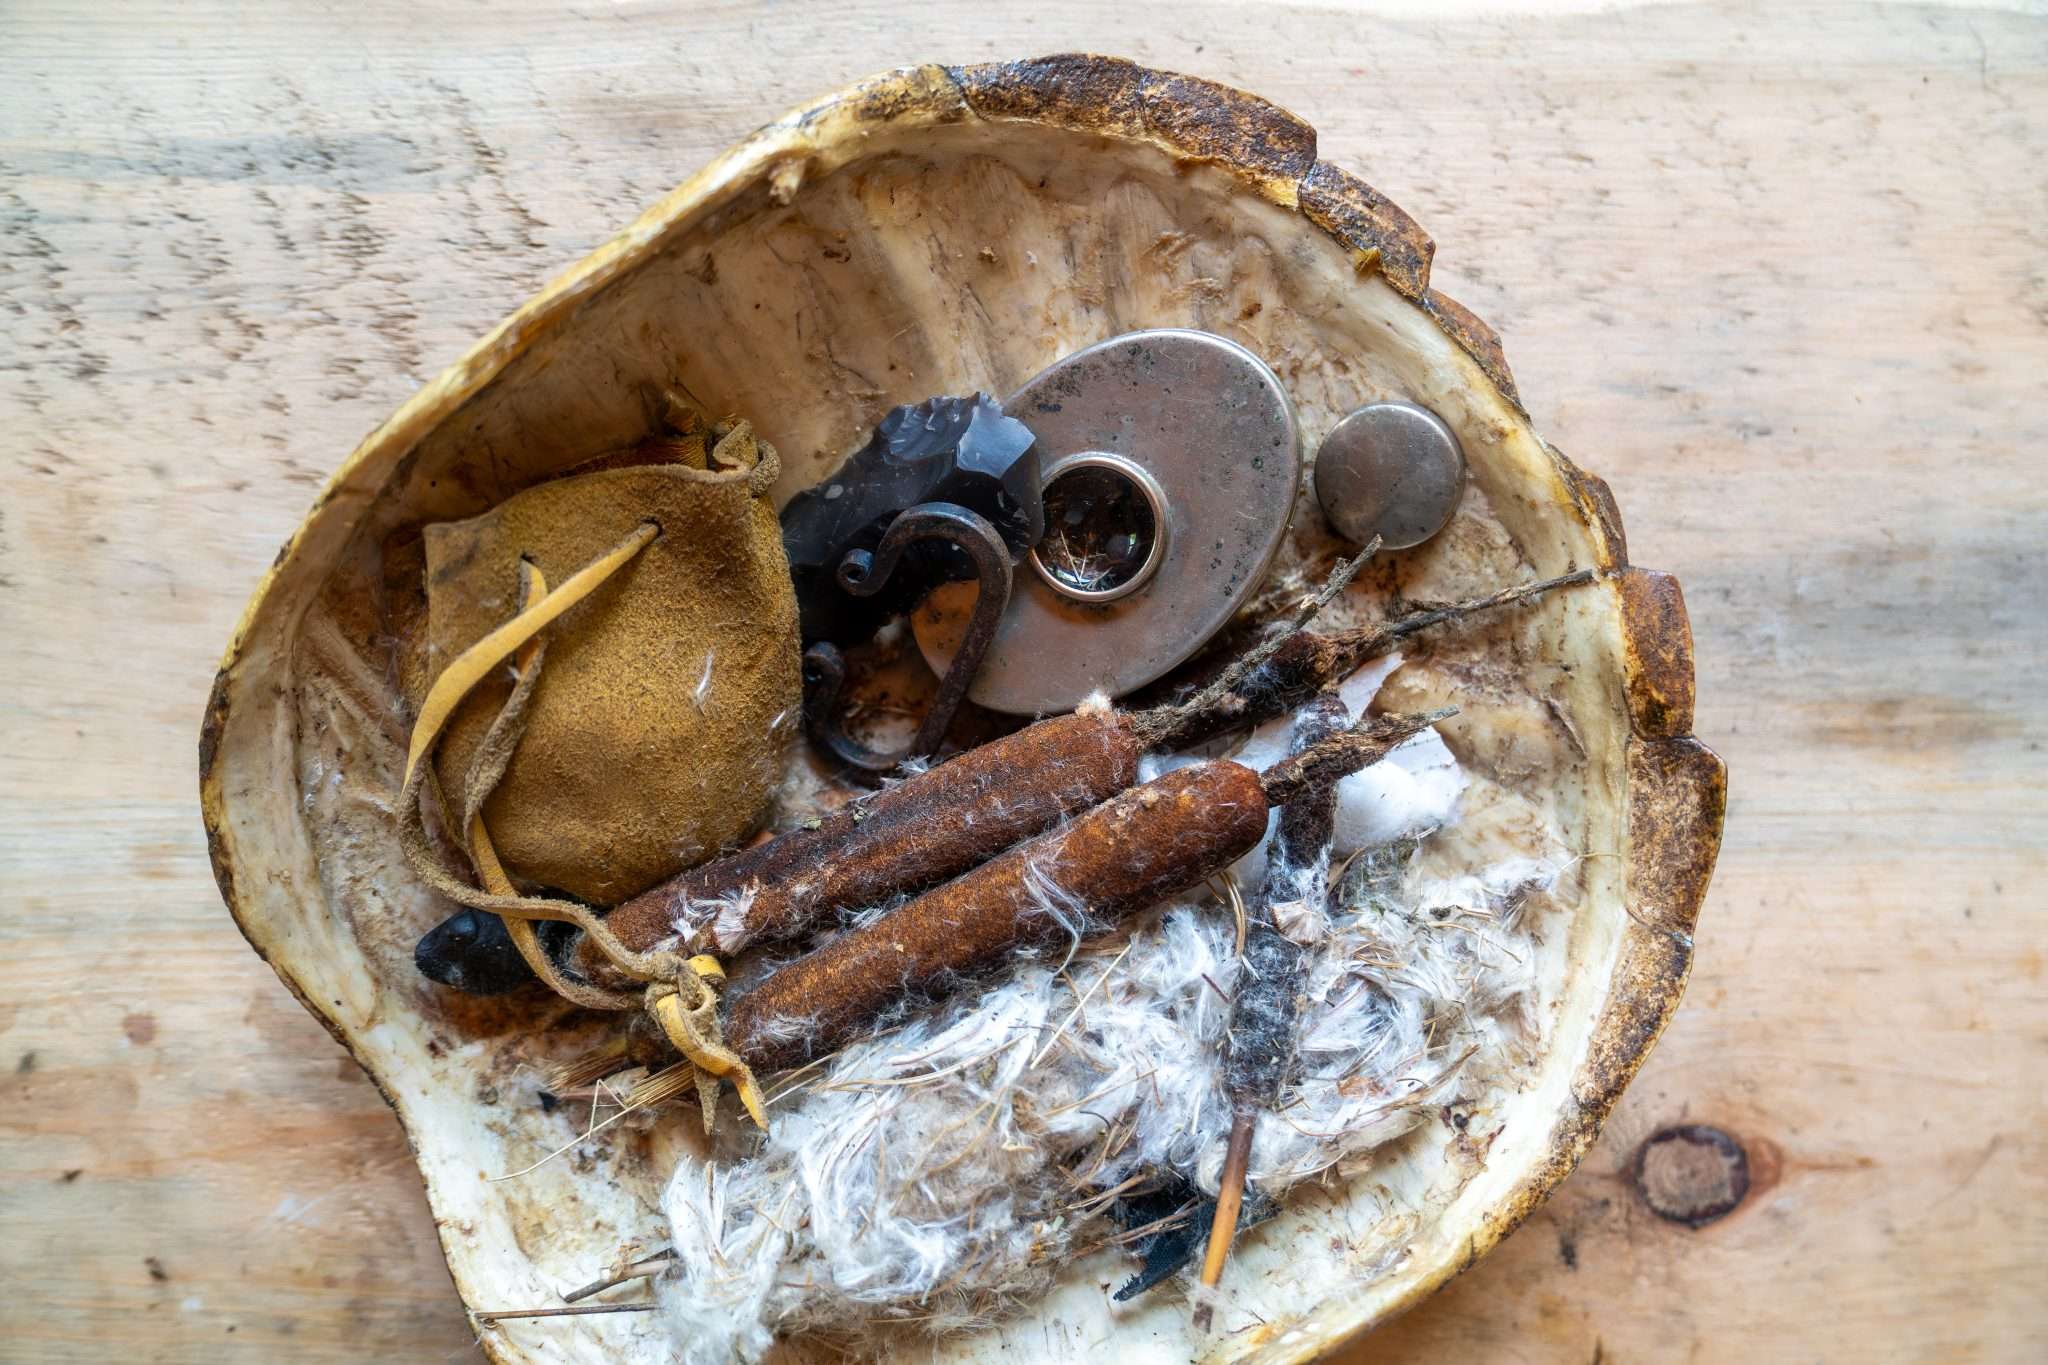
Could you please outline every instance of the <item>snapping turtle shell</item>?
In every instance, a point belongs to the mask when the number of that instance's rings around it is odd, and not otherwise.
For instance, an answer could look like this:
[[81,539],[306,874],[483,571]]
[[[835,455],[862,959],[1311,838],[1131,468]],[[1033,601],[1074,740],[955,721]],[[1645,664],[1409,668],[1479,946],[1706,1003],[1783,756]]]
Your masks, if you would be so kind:
[[[1375,562],[1371,590],[1437,599],[1592,565],[1602,581],[1462,635],[1466,711],[1444,731],[1456,753],[1533,801],[1583,861],[1537,945],[1537,1038],[1473,1100],[1485,1136],[1440,1124],[1384,1151],[1370,1173],[1284,1210],[1236,1249],[1230,1276],[1266,1325],[1207,1343],[1188,1336],[1186,1305],[1161,1298],[1112,1315],[1100,1286],[1128,1273],[1124,1260],[1077,1266],[1031,1320],[917,1347],[937,1357],[1009,1357],[1305,1359],[1411,1305],[1500,1241],[1573,1167],[1675,1007],[1690,965],[1691,931],[1718,846],[1725,788],[1720,761],[1692,737],[1691,638],[1675,581],[1631,566],[1610,492],[1534,433],[1492,330],[1428,284],[1432,243],[1405,213],[1317,153],[1314,130],[1283,110],[1225,86],[1098,57],[1067,56],[989,66],[908,68],[857,84],[772,122],[687,181],[511,316],[347,456],[261,585],[227,649],[200,736],[202,803],[218,885],[248,940],[377,1081],[410,1135],[458,1290],[474,1310],[541,1305],[660,1230],[657,1197],[692,1123],[614,1130],[519,1179],[490,1183],[573,1138],[582,1121],[478,1095],[531,1096],[533,1057],[566,1055],[601,1033],[538,994],[474,1001],[428,985],[412,971],[412,942],[446,912],[405,870],[388,816],[404,753],[396,686],[382,660],[378,546],[405,527],[464,516],[653,426],[647,395],[674,385],[718,411],[745,414],[785,455],[778,502],[817,482],[889,407],[941,392],[1005,391],[1075,348],[1139,326],[1201,327],[1238,340],[1274,365],[1296,402],[1309,447],[1351,406],[1392,397],[1424,404],[1453,427],[1470,459],[1471,489],[1453,527],[1429,545]],[[666,1359],[655,1315],[506,1322],[482,1334],[500,1362]]]

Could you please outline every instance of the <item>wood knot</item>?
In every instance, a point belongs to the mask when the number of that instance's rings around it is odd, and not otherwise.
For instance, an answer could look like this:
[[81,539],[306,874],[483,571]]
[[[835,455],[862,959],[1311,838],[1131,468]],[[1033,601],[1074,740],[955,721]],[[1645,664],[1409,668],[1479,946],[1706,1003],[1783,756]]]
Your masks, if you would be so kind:
[[1708,1125],[1689,1124],[1667,1127],[1649,1137],[1637,1151],[1634,1163],[1634,1183],[1645,1204],[1660,1217],[1696,1230],[1716,1221],[1734,1210],[1748,1194],[1751,1183],[1748,1157],[1741,1143],[1722,1130]]

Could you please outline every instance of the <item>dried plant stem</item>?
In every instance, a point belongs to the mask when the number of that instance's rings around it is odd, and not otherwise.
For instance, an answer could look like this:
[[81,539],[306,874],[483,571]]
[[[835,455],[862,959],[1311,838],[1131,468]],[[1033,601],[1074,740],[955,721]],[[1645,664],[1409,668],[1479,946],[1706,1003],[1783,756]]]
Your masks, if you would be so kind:
[[561,1097],[582,1089],[634,1065],[628,1037],[621,1036],[612,1039],[590,1052],[568,1061],[549,1066],[542,1072],[542,1083],[545,1089]]
[[[1179,718],[1165,742],[1184,747],[1288,713],[1348,677],[1370,660],[1385,655],[1403,640],[1429,628],[1532,599],[1550,591],[1594,581],[1595,571],[1587,570],[1514,586],[1479,597],[1426,606],[1391,620],[1327,634],[1306,631],[1292,620],[1206,685],[1188,702],[1142,714],[1178,713]],[[1238,665],[1256,655],[1259,661],[1249,670]]]
[[1338,565],[1321,590],[1304,601],[1284,626],[1232,661],[1222,672],[1183,702],[1139,712],[1130,718],[1131,727],[1150,748],[1184,742],[1185,731],[1233,708],[1231,704],[1241,690],[1292,640],[1296,638],[1342,591],[1380,547],[1381,540],[1377,536],[1357,556]]
[[[1253,1111],[1240,1110],[1234,1117],[1220,1179],[1219,1197],[1212,1223],[1200,1279],[1203,1286],[1213,1289],[1219,1281],[1238,1222],[1256,1117]],[[1195,1320],[1198,1329],[1205,1330],[1209,1327],[1211,1305],[1204,1303],[1196,1310]]]
[[1333,637],[1343,652],[1339,662],[1350,662],[1353,669],[1398,641],[1426,628],[1477,613],[1525,601],[1549,591],[1593,582],[1598,574],[1590,568],[1542,580],[1512,586],[1478,597],[1423,607],[1377,626],[1358,628]]
[[651,1303],[584,1305],[583,1304],[546,1308],[490,1311],[473,1313],[473,1317],[478,1323],[489,1324],[506,1320],[617,1313],[636,1313],[656,1311],[658,1305]]
[[1142,745],[1117,718],[1099,713],[1052,717],[926,770],[755,847],[703,864],[620,905],[607,920],[621,942],[652,945],[670,939],[681,926],[691,950],[731,953],[749,945],[801,937],[837,911],[884,903],[895,895],[940,883],[1126,789],[1135,782]]
[[638,1259],[625,1262],[623,1267],[608,1277],[600,1279],[563,1295],[564,1303],[574,1303],[632,1280],[650,1277],[661,1272],[666,1262],[673,1259],[674,1252],[665,1248]]

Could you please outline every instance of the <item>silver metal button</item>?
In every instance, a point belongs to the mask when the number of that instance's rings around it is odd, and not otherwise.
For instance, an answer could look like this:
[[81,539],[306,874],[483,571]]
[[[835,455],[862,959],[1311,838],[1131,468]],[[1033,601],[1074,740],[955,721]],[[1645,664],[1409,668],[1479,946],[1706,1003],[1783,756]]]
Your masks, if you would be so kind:
[[1398,550],[1421,544],[1441,531],[1456,510],[1466,479],[1466,460],[1454,432],[1434,413],[1410,402],[1383,402],[1360,407],[1345,415],[1323,440],[1314,465],[1315,492],[1326,517],[1340,536],[1361,545],[1378,535],[1385,549]]

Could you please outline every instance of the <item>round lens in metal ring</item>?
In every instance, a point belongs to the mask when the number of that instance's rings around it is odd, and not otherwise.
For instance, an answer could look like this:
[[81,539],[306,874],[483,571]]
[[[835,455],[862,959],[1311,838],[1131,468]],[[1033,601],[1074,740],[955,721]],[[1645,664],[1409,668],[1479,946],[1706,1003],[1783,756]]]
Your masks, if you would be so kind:
[[1167,521],[1164,498],[1152,476],[1134,463],[1108,454],[1086,453],[1058,461],[1044,484],[1045,535],[1031,553],[1033,567],[1052,590],[1076,601],[1099,603],[1116,600],[1142,587],[1155,573],[1164,556]]

